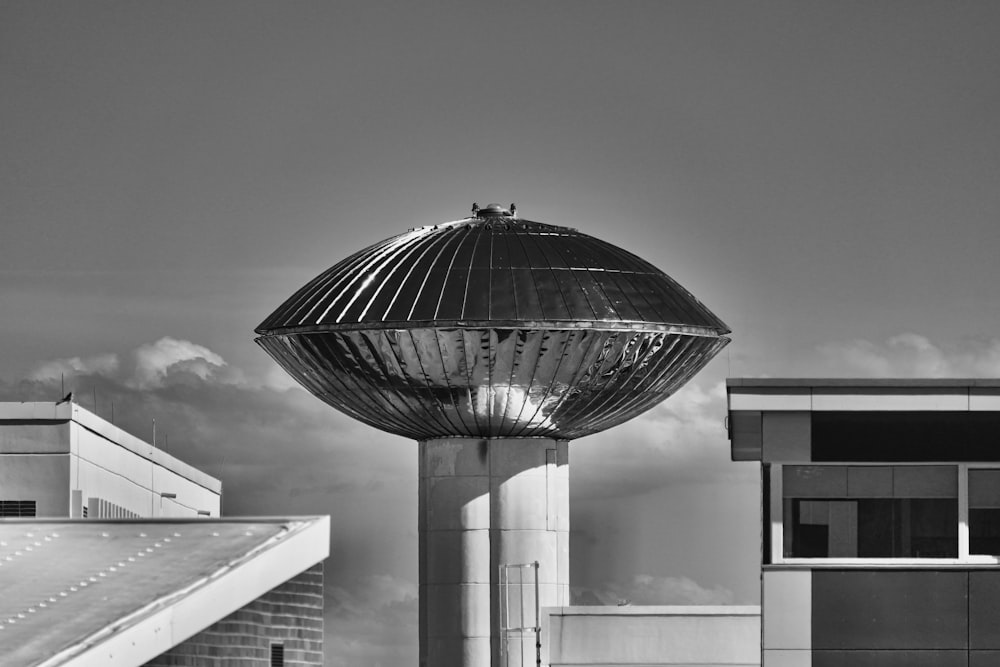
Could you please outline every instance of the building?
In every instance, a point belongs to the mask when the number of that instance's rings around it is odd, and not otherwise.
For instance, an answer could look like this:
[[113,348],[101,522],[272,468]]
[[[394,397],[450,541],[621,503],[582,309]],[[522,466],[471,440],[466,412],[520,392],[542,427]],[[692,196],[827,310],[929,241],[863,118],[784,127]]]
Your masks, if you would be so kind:
[[762,660],[764,667],[982,667],[1000,664],[1000,408],[1000,380],[729,379],[728,386],[729,426],[733,460],[761,461],[762,497]]
[[0,577],[0,663],[7,667],[126,667],[319,666],[323,664],[323,562],[329,553],[329,517],[219,518],[222,483],[71,403],[0,403]]
[[0,662],[7,667],[134,667],[139,665],[196,667],[300,665],[323,665],[322,562],[328,554],[329,526],[327,517],[267,519],[47,520],[6,519],[0,522]]
[[96,518],[220,517],[221,509],[221,482],[121,429],[71,401],[61,402],[0,402],[0,517]]
[[[760,607],[755,605],[739,606],[694,605],[690,606],[577,606],[544,610],[541,655],[543,665],[551,667],[751,667],[760,667]],[[503,665],[519,665],[514,660]]]

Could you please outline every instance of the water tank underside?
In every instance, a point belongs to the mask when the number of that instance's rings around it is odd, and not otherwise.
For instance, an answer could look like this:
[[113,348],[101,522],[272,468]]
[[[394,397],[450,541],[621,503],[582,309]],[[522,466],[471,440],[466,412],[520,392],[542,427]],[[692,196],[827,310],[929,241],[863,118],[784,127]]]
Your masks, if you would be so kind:
[[417,327],[401,328],[358,328],[264,334],[256,341],[312,394],[348,415],[384,431],[419,440],[449,436],[579,438],[615,426],[657,405],[703,367],[729,341],[725,337],[665,329],[559,327]]

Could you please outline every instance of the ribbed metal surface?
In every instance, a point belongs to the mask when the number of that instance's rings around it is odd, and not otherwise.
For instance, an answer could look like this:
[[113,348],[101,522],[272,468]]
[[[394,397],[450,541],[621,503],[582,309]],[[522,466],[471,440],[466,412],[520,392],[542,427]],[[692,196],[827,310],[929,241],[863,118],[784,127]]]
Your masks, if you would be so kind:
[[270,315],[256,330],[263,334],[306,327],[428,322],[553,322],[652,323],[714,335],[729,332],[726,326],[677,282],[647,262],[615,246],[572,229],[512,218],[468,219],[416,229],[381,242],[352,255],[308,283]]
[[469,219],[412,230],[356,253],[317,277],[284,303],[258,327],[258,343],[307,389],[334,407],[376,428],[416,439],[450,436],[576,438],[609,428],[643,412],[670,395],[728,343],[726,326],[686,290],[653,266],[626,251],[571,229],[503,216]]

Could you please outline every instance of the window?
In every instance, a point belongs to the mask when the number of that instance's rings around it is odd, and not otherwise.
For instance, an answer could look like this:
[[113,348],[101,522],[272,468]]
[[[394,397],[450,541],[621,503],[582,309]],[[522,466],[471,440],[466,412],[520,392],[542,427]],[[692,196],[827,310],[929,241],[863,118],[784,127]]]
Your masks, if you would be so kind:
[[0,500],[0,518],[29,517],[36,517],[36,501],[32,500]]
[[983,462],[1000,460],[1000,451],[995,444],[995,435],[1000,427],[1000,417],[997,413],[969,411],[953,412],[946,411],[912,412],[813,412],[811,418],[811,453],[813,461],[918,462]]
[[[958,558],[958,466],[789,466],[782,469],[783,553],[784,558]],[[993,518],[995,528],[1000,528],[1000,513]]]
[[285,663],[284,658],[284,643],[271,643],[270,648],[270,667],[284,667]]
[[1000,556],[1000,469],[969,469],[968,474],[969,504],[969,554]]

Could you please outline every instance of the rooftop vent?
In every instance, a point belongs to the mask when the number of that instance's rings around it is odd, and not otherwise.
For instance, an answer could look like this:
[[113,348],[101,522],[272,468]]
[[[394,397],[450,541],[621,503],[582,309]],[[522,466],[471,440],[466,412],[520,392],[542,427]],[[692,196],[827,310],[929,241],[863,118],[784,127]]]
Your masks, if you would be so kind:
[[501,205],[496,203],[491,203],[481,209],[477,203],[473,203],[472,210],[473,217],[482,218],[505,217],[513,217],[516,213],[516,205],[512,203],[509,208],[505,208]]

